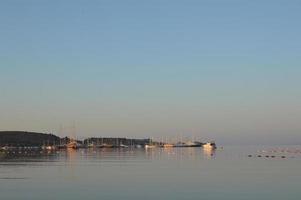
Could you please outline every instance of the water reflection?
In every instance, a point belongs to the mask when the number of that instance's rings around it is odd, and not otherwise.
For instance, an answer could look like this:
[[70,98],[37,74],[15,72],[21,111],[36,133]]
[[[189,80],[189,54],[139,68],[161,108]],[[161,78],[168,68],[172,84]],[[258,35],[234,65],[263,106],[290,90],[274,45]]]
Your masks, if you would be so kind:
[[66,151],[66,158],[65,156],[67,163],[67,165],[66,166],[70,169],[67,171],[66,178],[72,181],[75,181],[77,179],[75,167],[76,167],[76,161],[78,156],[78,152],[77,150],[72,148],[68,148]]
[[3,162],[29,162],[48,161],[54,161],[58,159],[59,159],[59,157],[60,153],[55,151],[9,151],[5,152],[1,152],[0,155],[0,164],[3,164]]
[[216,153],[216,149],[212,148],[205,148],[204,147],[203,152],[206,158],[213,158],[214,157]]
[[[64,150],[51,152],[36,152],[16,155],[1,153],[0,168],[0,186],[1,199],[30,199],[34,200],[69,199],[77,200],[82,199],[126,199],[137,200],[142,198],[147,199],[201,199],[243,199],[250,200],[255,198],[264,199],[287,199],[287,197],[297,197],[292,199],[298,199],[300,192],[300,169],[301,159],[296,159],[248,158],[248,154],[257,155],[259,149],[268,149],[260,147],[253,148],[236,146],[223,149],[183,148],[173,148],[167,149],[159,148],[146,150],[142,149],[81,149],[68,151]],[[301,155],[298,150],[290,149],[288,151]],[[278,155],[283,155],[282,148]],[[275,150],[271,153],[276,156]],[[265,151],[262,155],[267,155]]]
[[71,163],[75,161],[76,160],[78,151],[77,150],[72,148],[68,148],[66,151],[66,157],[68,162]]
[[16,153],[14,152],[1,152],[0,161],[0,166],[4,161],[11,162],[50,162],[54,161],[59,162],[65,162],[65,165],[72,167],[78,163],[83,163],[87,162],[98,163],[112,162],[139,161],[164,160],[198,160],[206,158],[206,159],[215,157],[216,153],[215,149],[203,148],[192,148],[164,148],[142,149],[121,148],[119,149],[110,148],[94,149],[71,149],[56,151],[45,151],[21,152]]

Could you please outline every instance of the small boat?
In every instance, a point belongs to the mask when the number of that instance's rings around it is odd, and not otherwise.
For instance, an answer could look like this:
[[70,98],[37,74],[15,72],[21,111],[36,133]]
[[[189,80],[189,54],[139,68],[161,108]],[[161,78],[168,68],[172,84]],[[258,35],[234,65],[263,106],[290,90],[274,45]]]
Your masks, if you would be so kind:
[[166,148],[171,148],[175,146],[172,144],[164,144],[163,147]]
[[157,147],[155,145],[147,144],[145,145],[145,149],[149,149]]
[[0,149],[5,151],[11,149],[7,146],[3,146],[4,147],[0,147],[2,148]]
[[205,143],[203,146],[204,149],[216,149],[216,144],[213,142],[207,142],[209,143]]
[[42,146],[42,149],[45,150],[51,151],[52,150],[56,150],[57,147],[55,146],[48,145],[46,146]]
[[151,149],[156,147],[153,143],[152,141],[154,140],[150,139],[148,144],[145,144],[144,148],[145,146],[145,149]]
[[117,147],[122,148],[129,148],[129,146],[122,144],[121,144]]
[[70,141],[67,145],[66,143],[66,147],[70,149],[77,149],[78,147],[77,142],[75,141]]
[[175,144],[174,147],[187,147],[187,145],[186,144],[182,142],[179,142]]
[[186,147],[201,147],[202,145],[202,143],[198,142],[193,142],[189,141],[185,143]]
[[103,143],[105,144],[102,144],[98,147],[101,148],[113,148],[114,146],[109,144]]
[[89,148],[95,148],[97,146],[95,144],[91,143],[86,146]]

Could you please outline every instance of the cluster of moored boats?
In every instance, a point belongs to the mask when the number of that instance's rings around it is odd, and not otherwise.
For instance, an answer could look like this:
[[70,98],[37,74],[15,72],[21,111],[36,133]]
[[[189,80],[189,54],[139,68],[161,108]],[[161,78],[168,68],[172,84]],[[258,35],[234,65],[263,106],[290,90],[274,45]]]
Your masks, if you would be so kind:
[[170,143],[152,142],[151,140],[150,143],[144,144],[126,145],[121,143],[115,144],[111,144],[103,143],[99,144],[89,143],[85,145],[80,144],[75,141],[70,141],[69,143],[64,146],[64,148],[70,148],[74,149],[81,148],[144,148],[148,149],[153,148],[168,148],[187,147],[203,147],[209,149],[214,149],[217,147],[216,146],[215,142],[202,143],[200,142],[190,142],[192,141],[184,142],[179,142],[174,144]]
[[107,144],[105,143],[97,145],[92,143],[84,145],[75,141],[70,141],[69,143],[62,145],[44,145],[40,147],[17,147],[5,146],[0,148],[0,150],[4,151],[17,150],[45,150],[50,151],[60,149],[70,149],[91,148],[143,148],[147,149],[156,148],[174,148],[195,147],[202,147],[205,149],[215,149],[217,145],[213,142],[206,143],[196,142],[185,142],[187,143],[179,142],[174,144],[168,143],[152,143],[141,145],[132,145],[130,146],[122,144],[115,145],[111,144]]
[[145,145],[145,148],[175,148],[192,147],[201,147],[209,149],[214,149],[216,148],[216,144],[213,142],[206,143],[194,142],[189,142],[185,143],[179,142],[180,143],[172,144],[168,143],[164,144],[159,144],[155,145],[153,144],[149,144]]

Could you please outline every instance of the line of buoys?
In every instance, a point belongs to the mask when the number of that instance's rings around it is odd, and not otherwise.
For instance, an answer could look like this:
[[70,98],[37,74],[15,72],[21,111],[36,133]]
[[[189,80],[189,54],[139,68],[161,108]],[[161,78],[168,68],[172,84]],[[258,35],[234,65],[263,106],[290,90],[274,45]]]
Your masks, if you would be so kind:
[[[272,155],[264,155],[266,156],[262,155],[258,155],[253,157],[263,158],[261,157],[270,158],[275,158],[278,156]],[[287,156],[281,155],[283,156],[279,156],[277,157],[283,158],[287,158]],[[250,157],[250,158],[254,156],[250,154],[250,155],[247,156]],[[289,158],[296,158],[293,156],[291,157]]]
[[282,153],[297,154],[301,154],[301,149],[292,148],[288,148],[282,149],[277,148],[277,149],[264,150],[260,150],[257,152],[266,153]]

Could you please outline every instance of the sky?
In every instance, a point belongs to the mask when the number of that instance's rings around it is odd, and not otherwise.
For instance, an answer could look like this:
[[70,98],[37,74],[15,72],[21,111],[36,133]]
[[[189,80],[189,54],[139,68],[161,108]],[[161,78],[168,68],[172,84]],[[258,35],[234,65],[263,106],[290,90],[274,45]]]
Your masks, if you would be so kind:
[[301,144],[301,39],[301,2],[280,0],[150,0],[87,0],[1,0],[0,5],[0,130],[20,130],[44,132],[51,132],[62,136],[71,134],[71,127],[75,127],[77,137],[101,136],[112,136],[146,138],[177,137],[198,138],[228,144]]

